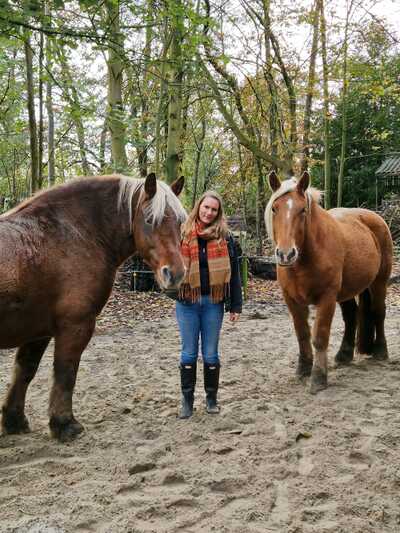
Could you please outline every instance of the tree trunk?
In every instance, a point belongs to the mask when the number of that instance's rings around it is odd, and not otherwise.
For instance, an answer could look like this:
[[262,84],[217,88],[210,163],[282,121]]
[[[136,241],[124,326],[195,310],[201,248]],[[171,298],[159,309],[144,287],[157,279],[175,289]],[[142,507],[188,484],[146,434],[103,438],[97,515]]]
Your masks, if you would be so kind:
[[146,12],[147,11],[146,23],[145,44],[143,52],[144,59],[142,84],[141,91],[141,121],[140,125],[141,139],[140,148],[138,148],[138,158],[139,170],[142,177],[148,176],[148,147],[149,125],[149,116],[150,108],[149,104],[150,96],[150,78],[149,67],[151,59],[153,33],[152,22],[154,18],[154,11],[155,9],[154,0],[147,0]]
[[[45,50],[47,75],[46,90],[46,108],[48,120],[48,171],[47,175],[48,185],[51,186],[55,183],[55,155],[54,124],[53,99],[52,92],[52,82],[50,74],[52,70],[52,44],[51,39],[48,35],[46,38],[46,46]],[[51,23],[51,14],[48,3],[46,1],[45,10],[48,20],[49,27]]]
[[101,172],[105,172],[104,171],[106,167],[105,155],[106,141],[108,128],[107,127],[107,119],[106,119],[103,126],[100,139],[99,156],[99,161]]
[[42,188],[43,180],[43,156],[44,134],[44,127],[43,112],[44,104],[43,89],[44,85],[43,81],[44,67],[43,69],[44,55],[44,34],[40,32],[39,69],[39,89],[38,94],[39,100],[38,104],[39,112],[38,144],[38,189]]
[[[273,78],[272,69],[272,60],[270,38],[271,40],[270,11],[270,0],[263,0],[263,15],[265,54],[265,66],[263,70],[265,79],[267,83],[270,96],[269,115],[269,137],[271,153],[274,159],[278,159],[278,148],[277,144],[278,138],[278,129],[277,98],[276,86]],[[272,169],[276,171],[278,170],[276,165],[272,165]]]
[[331,196],[332,192],[331,177],[330,145],[329,120],[330,115],[329,110],[329,105],[328,68],[327,57],[326,34],[326,26],[324,10],[324,0],[319,0],[319,6],[321,22],[321,46],[323,70],[323,89],[324,111],[324,167],[325,171],[324,194],[324,205],[326,209],[331,209]]
[[311,123],[312,102],[315,84],[315,69],[318,46],[319,25],[320,11],[318,8],[318,0],[316,0],[314,7],[313,28],[313,35],[309,69],[307,90],[305,106],[303,130],[303,141],[301,165],[301,173],[308,169],[309,161],[309,142]]
[[194,177],[193,185],[193,189],[192,208],[193,208],[197,198],[197,190],[198,186],[199,172],[201,157],[203,152],[205,135],[206,133],[206,120],[203,116],[201,123],[202,128],[200,138],[198,142],[196,141],[197,150],[196,157]]
[[160,163],[162,147],[164,139],[161,133],[161,127],[164,119],[167,102],[167,82],[166,78],[167,66],[167,56],[170,44],[170,39],[168,29],[168,22],[166,16],[164,22],[163,48],[161,58],[160,88],[155,126],[155,141],[156,145],[155,154],[155,165],[154,165],[156,176],[160,175],[161,163]]
[[297,99],[295,87],[292,79],[287,69],[282,57],[279,44],[273,33],[271,31],[270,36],[271,43],[274,50],[276,60],[280,68],[283,79],[287,90],[289,103],[289,129],[290,131],[289,136],[290,150],[288,156],[290,158],[289,163],[289,173],[293,175],[293,154],[297,151],[298,143],[297,118]]
[[27,98],[27,102],[29,119],[30,145],[31,165],[30,193],[32,193],[36,191],[38,187],[38,178],[39,174],[38,169],[39,165],[38,156],[38,145],[37,128],[35,112],[34,99],[33,65],[33,54],[28,33],[25,34],[24,44],[26,67]]
[[341,147],[340,164],[338,177],[337,198],[337,207],[341,207],[343,198],[343,187],[344,175],[345,161],[347,137],[347,100],[348,78],[347,59],[348,61],[348,37],[349,17],[353,2],[353,0],[350,1],[350,7],[347,3],[346,20],[345,26],[344,47],[343,72],[342,103],[342,124]]
[[264,183],[262,163],[260,158],[256,157],[255,160],[257,172],[257,183],[256,206],[256,235],[257,249],[256,251],[257,255],[262,255],[263,249],[263,221],[264,199],[265,195],[264,194],[265,187]]
[[125,146],[125,125],[122,98],[123,64],[121,56],[123,51],[123,41],[120,29],[120,5],[119,1],[106,0],[105,4],[107,11],[107,24],[109,37],[108,56],[108,126],[111,137],[111,148],[114,172],[123,172],[127,170],[128,164]]
[[239,167],[241,186],[242,212],[245,226],[247,226],[247,208],[246,185],[246,179],[245,172],[243,164],[242,149],[241,144],[237,141],[238,158],[239,162]]
[[171,0],[168,2],[172,37],[169,64],[168,93],[169,97],[168,116],[168,134],[165,166],[167,182],[171,183],[177,178],[180,173],[181,157],[181,148],[180,143],[181,139],[182,117],[182,99],[183,65],[182,48],[183,22],[181,14],[182,8],[182,0]]

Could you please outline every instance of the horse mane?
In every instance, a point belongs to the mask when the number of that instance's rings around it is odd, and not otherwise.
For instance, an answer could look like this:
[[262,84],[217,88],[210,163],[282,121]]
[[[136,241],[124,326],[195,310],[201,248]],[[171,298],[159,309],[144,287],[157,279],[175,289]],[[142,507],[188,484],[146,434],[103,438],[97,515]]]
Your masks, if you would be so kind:
[[[273,204],[277,199],[286,194],[295,190],[297,186],[298,182],[296,178],[293,177],[283,181],[279,189],[272,193],[265,210],[265,223],[268,236],[273,243],[273,223],[272,208]],[[311,211],[312,202],[319,204],[321,200],[322,196],[322,192],[315,188],[310,187],[305,191],[308,207]]]
[[[145,206],[144,211],[145,219],[151,220],[152,226],[155,227],[161,223],[164,217],[166,207],[169,206],[180,223],[184,223],[188,215],[177,197],[168,185],[164,182],[157,180],[157,189],[156,193],[149,203]],[[119,176],[120,180],[120,184],[118,200],[118,209],[121,210],[123,205],[127,205],[129,212],[129,217],[132,225],[133,220],[132,205],[132,201],[135,194],[140,190],[139,204],[145,193],[143,185],[145,180],[137,178],[132,178],[124,176]]]
[[[76,187],[76,193],[79,194],[81,188],[85,183],[90,181],[91,183],[109,180],[119,181],[117,208],[119,212],[128,212],[130,229],[132,229],[133,218],[132,205],[133,197],[139,192],[139,199],[138,204],[139,206],[144,195],[144,184],[145,180],[143,178],[129,177],[121,175],[109,175],[104,176],[88,177],[73,179],[61,185],[56,185],[48,189],[41,190],[34,195],[0,216],[2,218],[20,212],[42,198],[46,198],[47,195],[56,193],[66,187],[71,191],[71,187]],[[188,215],[177,197],[167,184],[161,181],[157,180],[157,190],[154,196],[144,209],[144,215],[146,219],[151,220],[154,228],[162,222],[167,206],[170,207],[180,223],[184,222]]]

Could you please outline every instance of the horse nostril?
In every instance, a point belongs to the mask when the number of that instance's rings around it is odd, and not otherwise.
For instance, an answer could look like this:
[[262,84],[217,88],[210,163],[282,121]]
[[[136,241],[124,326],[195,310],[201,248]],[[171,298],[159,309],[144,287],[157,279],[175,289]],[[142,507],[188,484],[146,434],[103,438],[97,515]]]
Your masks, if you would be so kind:
[[296,249],[294,248],[292,248],[288,254],[287,259],[289,261],[291,261],[296,255]]
[[173,277],[173,276],[169,267],[168,266],[164,266],[160,268],[163,279],[168,283],[170,283]]
[[163,265],[165,266],[160,267],[160,276],[164,285],[170,287],[172,286],[179,287],[184,278],[185,274],[185,269],[180,270],[172,271],[169,266]]

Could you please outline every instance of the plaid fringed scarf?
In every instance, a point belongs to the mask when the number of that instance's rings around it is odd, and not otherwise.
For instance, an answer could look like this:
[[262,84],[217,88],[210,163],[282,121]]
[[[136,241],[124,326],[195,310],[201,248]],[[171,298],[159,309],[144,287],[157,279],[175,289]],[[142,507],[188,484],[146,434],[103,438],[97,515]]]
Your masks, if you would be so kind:
[[209,274],[210,293],[213,303],[220,303],[229,292],[229,285],[231,274],[230,260],[227,243],[225,238],[216,239],[211,227],[206,227],[200,223],[196,223],[193,227],[190,236],[185,237],[182,242],[181,249],[184,262],[187,270],[185,278],[179,293],[180,298],[189,301],[193,303],[198,301],[201,294],[200,279],[199,256],[198,237],[202,238],[207,240],[207,254]]

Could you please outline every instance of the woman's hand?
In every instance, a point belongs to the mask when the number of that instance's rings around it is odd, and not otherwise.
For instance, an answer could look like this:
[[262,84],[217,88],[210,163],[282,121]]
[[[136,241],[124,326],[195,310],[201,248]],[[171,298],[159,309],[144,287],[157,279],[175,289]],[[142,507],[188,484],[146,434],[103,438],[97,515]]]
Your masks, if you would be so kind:
[[232,312],[231,311],[229,319],[231,323],[232,322],[236,322],[238,321],[240,317],[240,313],[236,313]]

